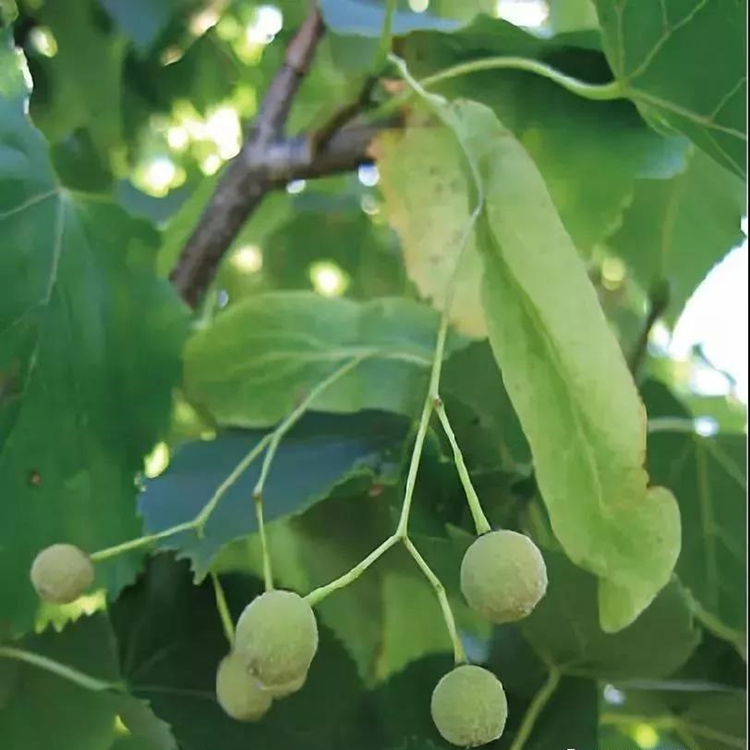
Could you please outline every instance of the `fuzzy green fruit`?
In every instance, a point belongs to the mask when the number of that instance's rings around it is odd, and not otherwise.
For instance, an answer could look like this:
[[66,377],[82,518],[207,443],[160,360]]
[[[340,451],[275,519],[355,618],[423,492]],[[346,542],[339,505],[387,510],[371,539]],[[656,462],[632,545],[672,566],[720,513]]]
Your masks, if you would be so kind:
[[38,553],[32,564],[30,574],[32,583],[39,596],[45,601],[58,604],[70,603],[78,598],[94,581],[94,570],[90,557],[77,547],[69,544],[54,544]]
[[285,689],[305,678],[318,646],[318,632],[314,613],[307,601],[294,592],[275,590],[263,594],[252,601],[245,609],[238,620],[235,637],[235,650],[245,663],[246,667],[267,690]]
[[227,715],[239,721],[255,721],[265,714],[272,704],[272,696],[260,688],[256,680],[246,669],[243,662],[234,653],[230,653],[221,662],[217,670],[216,683],[216,693],[218,702]]
[[439,681],[433,693],[431,703],[431,712],[433,720],[441,736],[448,742],[459,747],[477,747],[488,743],[502,736],[507,717],[507,699],[501,683],[492,673],[481,667],[473,665],[462,665],[452,670]]
[[297,679],[285,684],[268,687],[264,685],[261,685],[261,689],[273,698],[276,699],[285,697],[301,690],[305,683],[307,678],[307,673],[306,673]]
[[547,590],[547,574],[544,560],[538,548],[529,537],[512,531],[501,530],[488,533],[477,538],[466,552],[461,565],[461,589],[466,600],[471,607],[489,621],[498,624],[520,620],[530,614]]

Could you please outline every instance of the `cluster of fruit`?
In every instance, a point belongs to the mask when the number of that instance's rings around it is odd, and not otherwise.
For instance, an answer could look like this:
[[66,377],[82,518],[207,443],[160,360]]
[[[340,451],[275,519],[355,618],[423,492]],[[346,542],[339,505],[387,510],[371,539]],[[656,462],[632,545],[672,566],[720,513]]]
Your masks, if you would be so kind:
[[[217,699],[223,710],[235,720],[253,721],[262,717],[276,700],[302,689],[318,646],[318,628],[312,608],[306,599],[290,591],[270,590],[257,597],[245,608],[237,622],[232,648],[219,664],[216,679]],[[499,530],[480,535],[465,553],[461,568],[461,590],[470,607],[487,620],[497,624],[516,621],[527,616],[544,595],[547,585],[546,567],[540,551],[528,536],[506,530]],[[504,730],[507,714],[507,700],[501,683],[493,673],[477,665],[459,664],[439,681],[432,695],[431,712],[434,723],[444,739],[458,747],[477,747],[499,738]],[[73,545],[56,544],[41,551],[32,564],[31,580],[40,597],[55,604],[74,601],[93,582],[94,572],[90,557]]]

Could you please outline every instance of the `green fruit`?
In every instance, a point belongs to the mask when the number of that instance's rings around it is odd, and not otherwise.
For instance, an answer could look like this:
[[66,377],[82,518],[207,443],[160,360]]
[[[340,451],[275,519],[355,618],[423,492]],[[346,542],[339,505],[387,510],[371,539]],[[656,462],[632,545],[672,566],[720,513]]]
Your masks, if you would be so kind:
[[499,624],[519,620],[529,615],[544,595],[547,587],[547,575],[544,560],[538,548],[529,537],[512,531],[502,530],[488,533],[477,538],[466,552],[461,565],[461,589],[466,600],[473,609],[491,622]]
[[261,685],[261,689],[268,693],[274,699],[282,698],[292,694],[300,690],[305,684],[307,677],[307,673],[301,676],[301,677],[286,684],[268,687]]
[[230,653],[220,663],[217,671],[216,682],[216,691],[217,699],[224,712],[232,718],[241,721],[255,721],[265,714],[272,704],[272,697],[260,687],[256,680],[246,669],[243,662],[234,653]]
[[438,683],[433,693],[431,703],[431,712],[433,720],[441,736],[451,744],[461,747],[477,747],[493,741],[502,735],[507,717],[507,699],[501,683],[492,673],[481,667],[473,665],[463,665],[457,667],[443,677]]
[[30,575],[32,583],[39,596],[45,601],[58,604],[70,603],[78,598],[94,581],[94,570],[90,557],[77,547],[69,544],[55,544],[39,552],[32,564]]
[[305,678],[318,646],[318,632],[314,613],[307,601],[294,592],[275,590],[260,595],[246,607],[236,624],[235,649],[249,670],[265,688],[283,690]]

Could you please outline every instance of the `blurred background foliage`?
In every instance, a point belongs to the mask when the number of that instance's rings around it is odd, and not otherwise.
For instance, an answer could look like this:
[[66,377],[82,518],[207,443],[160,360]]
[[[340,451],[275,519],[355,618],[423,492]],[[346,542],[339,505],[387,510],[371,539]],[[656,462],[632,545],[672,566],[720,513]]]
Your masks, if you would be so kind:
[[[471,98],[490,106],[526,147],[542,173],[566,227],[586,261],[604,310],[628,359],[645,345],[638,381],[652,421],[648,460],[653,479],[674,489],[680,500],[685,536],[676,578],[635,625],[614,637],[599,632],[593,580],[560,555],[535,487],[528,449],[485,341],[471,343],[446,362],[445,398],[491,522],[531,532],[549,554],[552,595],[527,623],[488,630],[459,601],[456,573],[471,527],[446,444],[430,433],[417,492],[412,530],[426,558],[444,577],[472,657],[489,661],[507,685],[513,718],[500,747],[509,746],[550,665],[561,671],[561,683],[525,747],[531,750],[617,748],[713,750],[744,747],[744,586],[744,466],[747,374],[724,372],[689,335],[674,341],[691,299],[710,271],[743,242],[743,182],[679,134],[654,131],[629,101],[590,103],[523,72],[476,73],[438,87],[445,96]],[[425,698],[446,666],[446,636],[431,592],[406,560],[396,554],[320,607],[324,644],[308,689],[284,705],[269,723],[247,729],[225,719],[211,701],[214,668],[224,647],[208,581],[192,587],[188,565],[164,552],[103,616],[103,591],[66,608],[44,606],[35,614],[36,630],[81,618],[61,634],[27,635],[27,646],[109,679],[121,676],[151,708],[123,706],[100,694],[83,706],[80,691],[29,674],[29,687],[12,696],[19,679],[12,662],[0,661],[0,704],[7,683],[13,711],[0,712],[0,736],[9,750],[54,746],[66,750],[162,750],[178,746],[194,750],[256,746],[426,750],[443,747],[428,721]],[[158,231],[153,264],[165,278],[210,196],[224,164],[237,154],[247,127],[294,31],[308,9],[297,0],[264,3],[232,0],[3,0],[0,6],[34,83],[28,113],[47,141],[57,178],[73,194],[94,194],[114,202]],[[375,165],[352,174],[291,184],[267,198],[237,238],[219,270],[200,315],[204,324],[245,299],[271,290],[304,290],[362,301],[391,296],[419,299],[388,216]],[[388,533],[398,508],[410,443],[405,420],[379,431],[342,416],[325,427],[350,449],[363,431],[370,437],[356,452],[333,451],[328,475],[313,486],[295,480],[293,467],[275,478],[280,509],[269,531],[281,585],[304,590],[323,584],[358,561]],[[398,4],[396,48],[418,77],[470,58],[523,53],[593,82],[610,80],[595,8],[588,0],[543,3],[514,0],[412,0]],[[290,115],[290,132],[306,132],[356,95],[370,69],[381,22],[380,4],[366,0],[323,0],[328,32]],[[173,488],[155,481],[187,442],[202,449],[199,474],[218,477],[226,468],[221,449],[228,433],[173,388],[170,423],[145,462],[140,511],[148,524],[206,500],[198,481]],[[228,500],[226,516],[209,529],[216,552],[202,561],[203,567],[223,576],[235,614],[258,586],[260,559],[255,536],[241,538]],[[55,700],[61,709],[43,726],[32,718],[35,702]],[[716,316],[715,327],[735,333],[739,318]],[[706,566],[718,565],[719,589],[706,576]],[[196,560],[180,540],[164,545]],[[287,461],[296,466],[298,445],[289,441]],[[388,97],[387,84],[374,94],[376,102]],[[165,736],[156,715],[173,727]]]

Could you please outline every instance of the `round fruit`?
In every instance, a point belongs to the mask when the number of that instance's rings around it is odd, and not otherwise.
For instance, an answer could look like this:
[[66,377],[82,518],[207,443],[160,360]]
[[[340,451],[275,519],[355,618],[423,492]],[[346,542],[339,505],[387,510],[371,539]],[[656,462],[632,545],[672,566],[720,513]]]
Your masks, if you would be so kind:
[[303,688],[307,678],[307,673],[301,676],[301,677],[286,684],[268,687],[261,685],[261,689],[268,693],[274,699],[282,698],[292,694]]
[[260,687],[255,679],[246,669],[242,661],[235,654],[231,653],[220,662],[217,672],[216,681],[216,693],[218,702],[226,714],[239,721],[255,721],[265,714],[272,704],[272,697]]
[[305,678],[318,646],[318,632],[314,613],[307,601],[294,592],[275,590],[263,594],[255,599],[245,608],[237,623],[235,639],[235,649],[244,662],[247,668],[266,689],[284,688]]
[[90,557],[77,547],[69,544],[55,544],[39,552],[32,564],[30,575],[32,583],[38,594],[44,601],[60,604],[69,603],[78,598],[94,581],[94,570]]
[[538,548],[529,537],[512,531],[501,530],[488,533],[475,540],[466,552],[461,565],[461,589],[468,604],[486,619],[498,624],[519,620],[529,615],[544,595],[547,587],[547,574],[544,560]]
[[431,714],[438,731],[445,740],[454,745],[467,748],[482,746],[502,736],[507,717],[507,699],[501,683],[492,673],[481,667],[473,665],[461,665],[442,677],[435,688],[431,702]]

